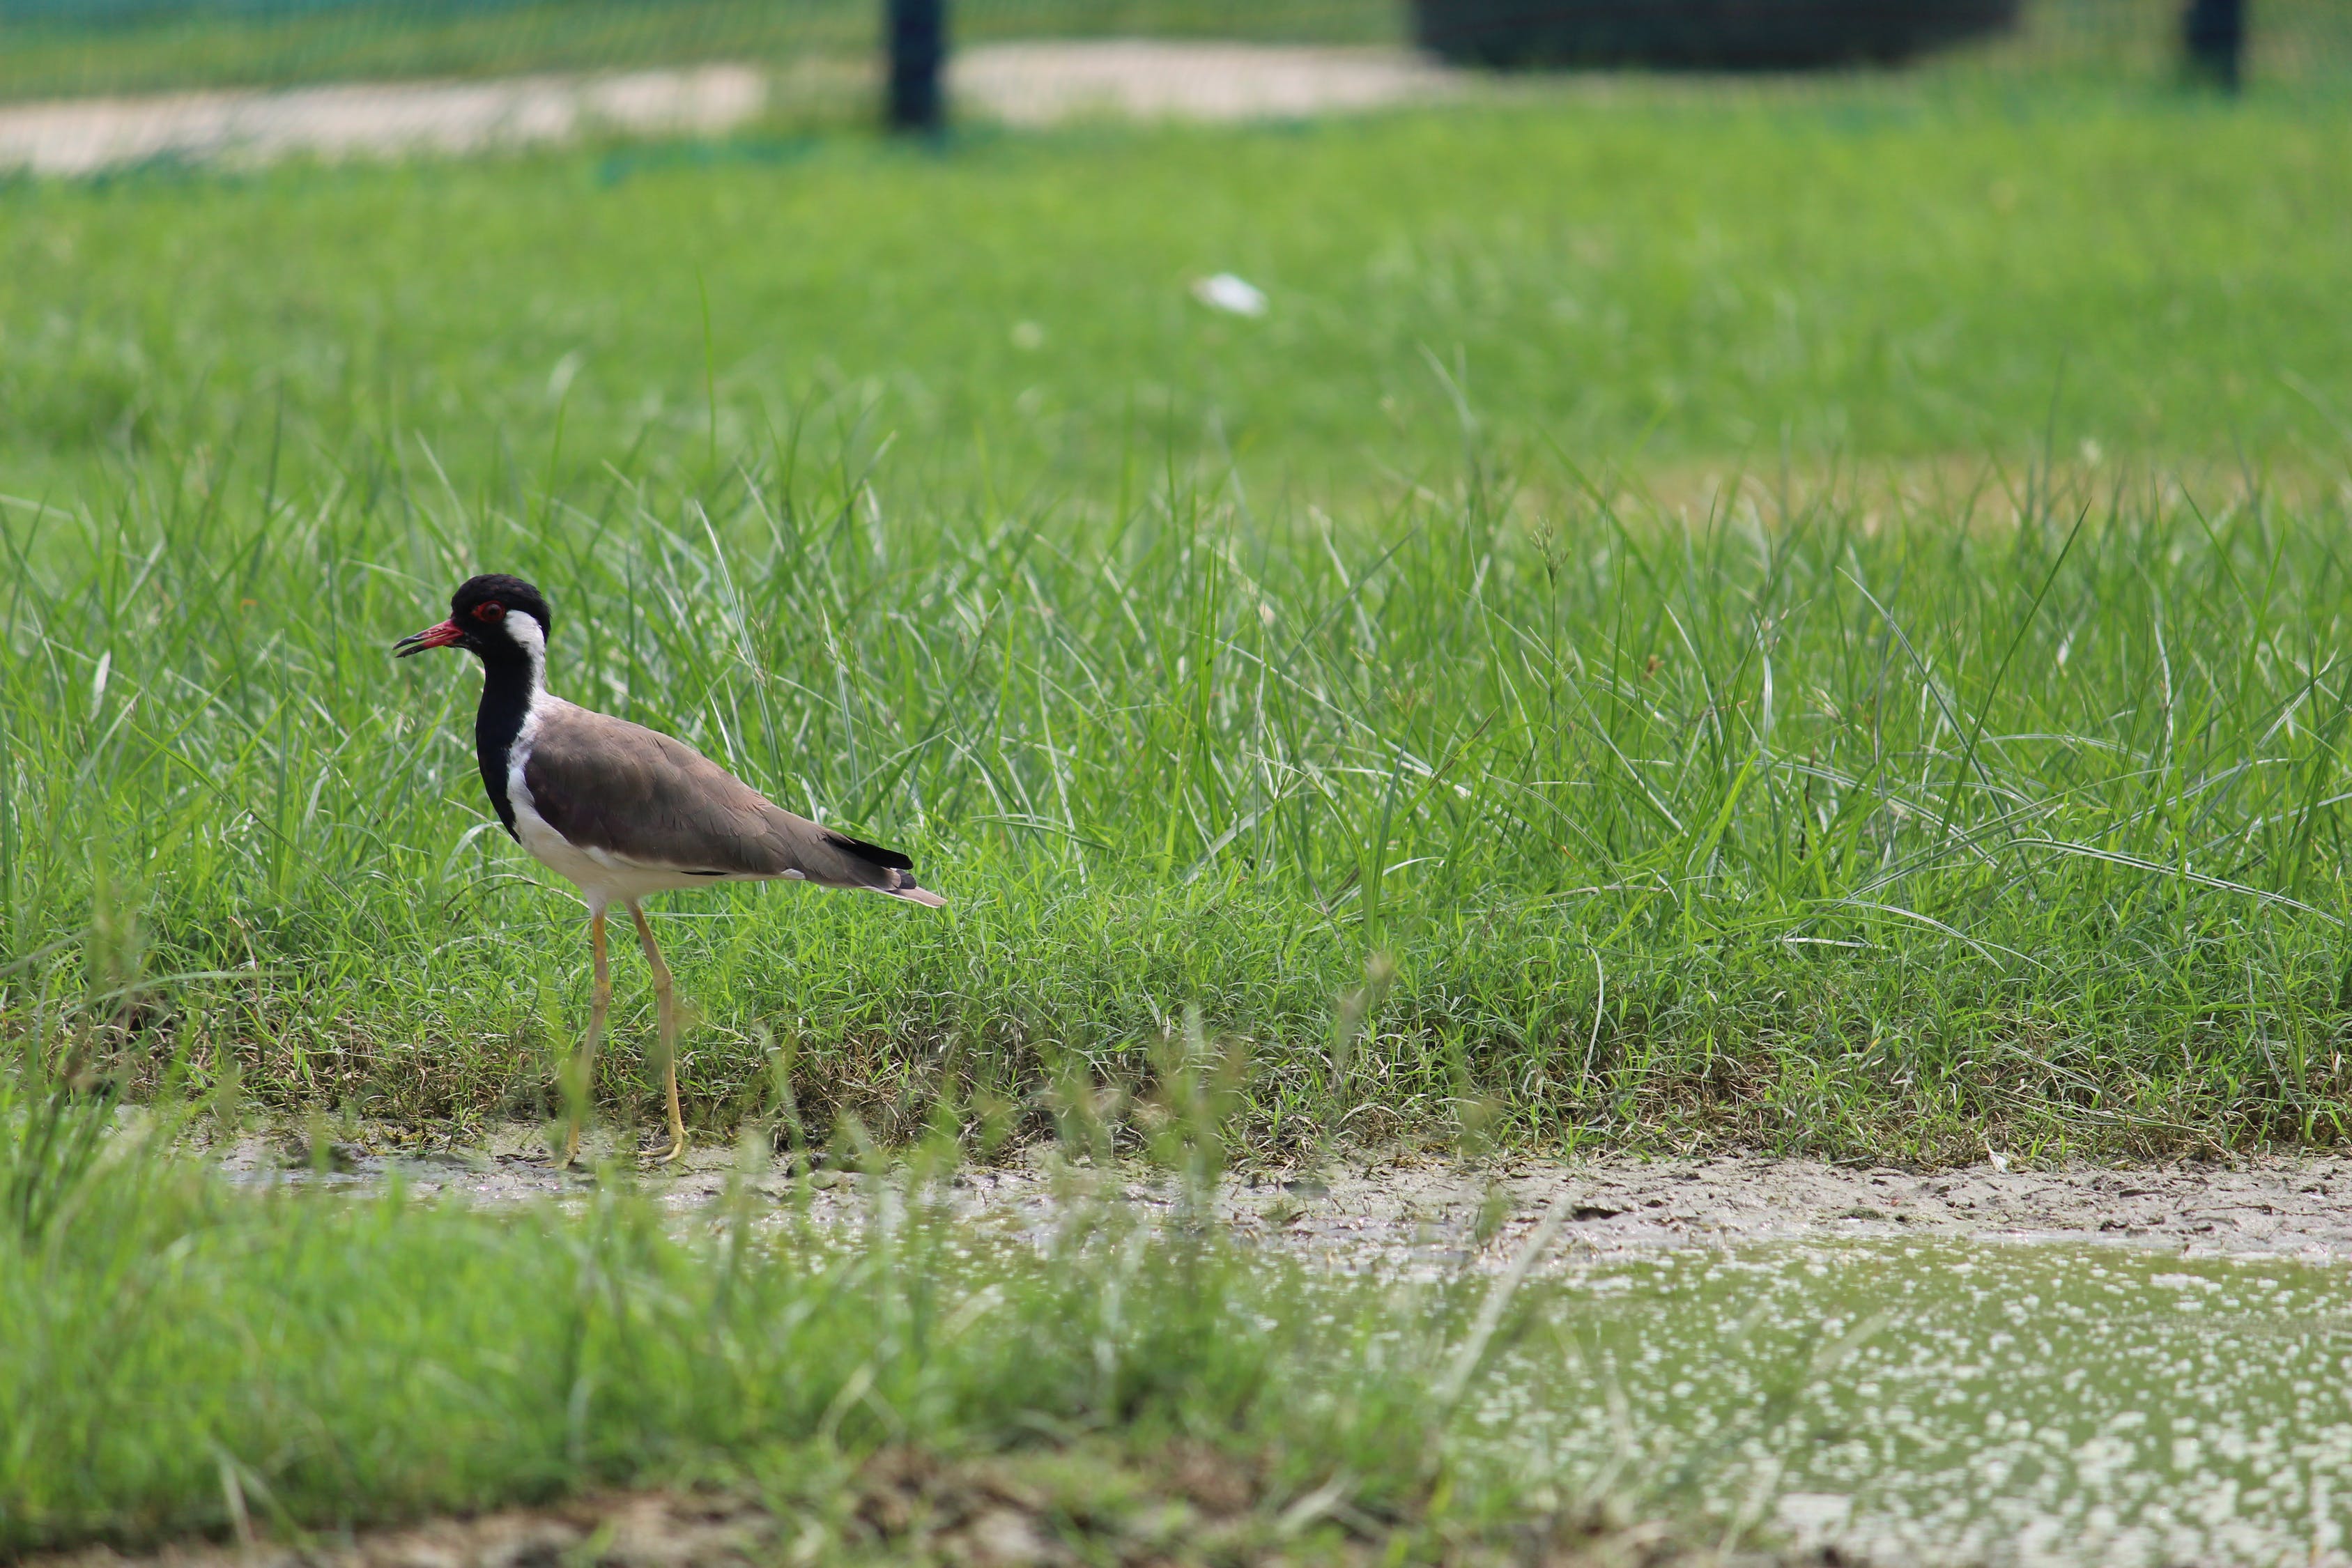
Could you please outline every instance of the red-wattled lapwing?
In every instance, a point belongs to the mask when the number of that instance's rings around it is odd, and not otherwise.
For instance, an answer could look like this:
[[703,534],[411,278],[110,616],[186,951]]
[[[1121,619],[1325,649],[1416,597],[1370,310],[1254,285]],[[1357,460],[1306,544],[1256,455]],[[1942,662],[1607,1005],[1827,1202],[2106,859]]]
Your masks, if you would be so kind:
[[[873,891],[934,908],[946,901],[917,883],[905,855],[856,839],[781,809],[690,747],[670,736],[564,701],[547,691],[544,674],[552,611],[535,586],[512,575],[478,575],[453,595],[450,619],[394,644],[398,658],[438,647],[461,647],[480,658],[486,674],[474,731],[478,764],[490,802],[506,828],[532,856],[582,889],[589,911],[593,977],[590,1026],[580,1051],[579,1082],[588,1085],[611,998],[604,919],[608,905],[618,900],[631,915],[653,978],[665,1074],[672,1160],[686,1142],[676,1079],[675,1006],[671,980],[639,902],[648,893],[735,880],[792,879]],[[577,1152],[578,1118],[568,1134],[563,1164]]]

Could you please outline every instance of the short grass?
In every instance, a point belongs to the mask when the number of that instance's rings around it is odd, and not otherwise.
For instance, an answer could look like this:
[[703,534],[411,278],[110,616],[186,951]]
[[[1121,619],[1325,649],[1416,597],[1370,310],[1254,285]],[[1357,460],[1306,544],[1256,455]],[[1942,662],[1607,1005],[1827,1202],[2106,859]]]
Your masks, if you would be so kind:
[[[558,689],[688,736],[786,803],[908,846],[948,914],[784,889],[676,900],[660,925],[700,1017],[684,1060],[693,1121],[718,1134],[769,1105],[779,1063],[813,1139],[846,1110],[894,1139],[940,1117],[1044,1126],[1051,1085],[1082,1076],[1139,1089],[1187,1023],[1245,1056],[1244,1135],[1276,1151],[1332,1136],[1503,1137],[1539,1148],[1698,1142],[1937,1161],[2001,1147],[2120,1153],[2335,1141],[2346,1109],[2341,491],[2352,353],[2336,306],[2349,214],[2339,105],[1895,93],[1882,84],[1801,99],[1647,96],[1248,132],[1082,132],[908,153],[846,140],[6,190],[0,699],[0,1016],[11,1042],[122,1073],[407,1121],[545,1113],[586,1003],[578,909],[495,831],[466,742],[473,683],[453,657],[394,667],[383,653],[476,568],[528,572],[556,602]],[[621,1035],[598,1095],[608,1115],[638,1114],[646,997],[625,958]],[[1229,266],[1269,289],[1265,319],[1213,317],[1184,285]]]
[[[593,493],[607,468],[698,480],[816,409],[826,459],[893,438],[885,490],[911,503],[1114,510],[1158,470],[1235,465],[1259,507],[1378,503],[1407,480],[1459,473],[1466,414],[1501,455],[1690,470],[1885,458],[1932,464],[2100,448],[2160,461],[2339,468],[2352,357],[2337,309],[2352,186],[2336,152],[2352,115],[2340,98],[2219,103],[2117,89],[2032,95],[1863,81],[1835,90],[1596,86],[1520,105],[1256,129],[981,135],[940,153],[844,136],[772,138],[407,169],[291,169],[239,177],[150,171],[89,184],[10,184],[0,235],[0,458],[8,494],[71,505],[121,489],[122,458],[149,476],[194,461],[314,491],[360,463],[431,454],[463,494]],[[1263,320],[1218,316],[1191,299],[1190,282],[1232,269],[1269,292]]]

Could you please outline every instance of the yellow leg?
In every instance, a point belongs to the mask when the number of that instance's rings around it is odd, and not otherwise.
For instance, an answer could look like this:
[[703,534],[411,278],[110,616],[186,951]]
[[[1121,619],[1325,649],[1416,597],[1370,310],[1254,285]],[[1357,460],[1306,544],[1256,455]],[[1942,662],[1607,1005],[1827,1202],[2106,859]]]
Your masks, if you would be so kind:
[[677,1078],[677,1047],[676,1007],[672,977],[662,957],[643,910],[635,900],[627,902],[649,968],[656,1000],[658,1050],[664,1073],[671,1144],[667,1151],[656,1157],[664,1163],[677,1159],[686,1149],[686,1135],[680,1107]]
[[591,908],[590,934],[593,964],[592,1013],[588,1031],[576,1054],[570,1077],[571,1089],[566,1109],[566,1139],[559,1168],[569,1166],[576,1157],[583,1125],[589,1118],[593,1106],[594,1064],[596,1053],[605,1024],[611,995],[604,909],[601,905]]

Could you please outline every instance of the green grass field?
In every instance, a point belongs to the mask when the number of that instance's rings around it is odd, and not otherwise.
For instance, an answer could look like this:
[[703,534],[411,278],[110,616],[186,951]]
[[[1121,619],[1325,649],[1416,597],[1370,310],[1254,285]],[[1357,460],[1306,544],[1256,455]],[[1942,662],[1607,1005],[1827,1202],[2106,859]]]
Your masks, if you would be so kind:
[[[1720,94],[1629,84],[1320,126],[969,137],[935,151],[791,136],[483,162],[0,185],[0,1552],[249,1529],[281,1538],[620,1486],[701,1483],[759,1497],[809,1554],[892,1551],[864,1510],[877,1452],[993,1466],[1111,1561],[1208,1466],[1237,1497],[1215,1560],[1477,1561],[1580,1543],[1606,1498],[1746,1544],[1767,1436],[1834,1484],[1847,1422],[1898,1400],[1832,1373],[1885,1317],[1883,1268],[1776,1283],[1767,1323],[1749,1277],[1623,1299],[1312,1275],[1084,1203],[1024,1242],[882,1205],[866,1230],[808,1230],[751,1192],[687,1222],[604,1184],[568,1212],[249,1193],[108,1133],[118,1090],[177,1118],[394,1121],[431,1138],[562,1110],[554,1086],[588,1002],[578,907],[495,831],[468,752],[469,670],[387,655],[473,569],[526,572],[555,600],[558,690],[686,735],[788,804],[913,850],[945,913],[778,887],[674,900],[658,919],[696,1019],[682,1064],[698,1137],[895,1146],[915,1186],[1024,1137],[1146,1152],[1195,1184],[1232,1155],[1312,1153],[1345,1138],[1543,1151],[1729,1145],[1885,1161],[2137,1154],[2336,1142],[2347,1113],[2346,625],[2352,110],[2313,94],[2224,105],[2148,91],[1869,82]],[[2188,1398],[2215,1352],[2189,1331],[2175,1384],[2133,1345],[2045,1430]],[[625,1127],[650,1121],[650,997],[629,959],[596,1110]],[[1265,319],[1215,316],[1188,285],[1229,268],[1268,290]],[[2260,1389],[2291,1411],[2315,1363],[2280,1352]],[[2312,1321],[2332,1282],[2315,1275],[2259,1343]],[[2069,1288],[2113,1313],[2104,1266]]]
[[[950,1112],[1043,1119],[1040,1088],[1075,1072],[1137,1085],[1188,1015],[1248,1055],[1245,1133],[1263,1145],[1481,1132],[1541,1148],[1703,1142],[1943,1160],[2001,1146],[2113,1153],[2334,1141],[2347,1103],[2341,531],[2352,340],[2340,302],[2351,211],[2340,106],[2103,95],[2019,103],[1861,87],[1709,102],[1674,91],[1287,128],[990,139],[923,153],[845,140],[588,153],[475,164],[132,178],[0,190],[0,537],[11,563],[0,611],[0,1026],[21,1050],[89,1053],[121,1075],[415,1123],[545,1114],[587,1001],[578,906],[494,831],[468,751],[469,670],[385,657],[473,569],[526,572],[556,603],[559,690],[688,736],[786,803],[910,847],[950,912],[755,889],[674,901],[661,921],[698,1022],[684,1054],[691,1121],[723,1135],[784,1058],[816,1138],[846,1109],[893,1138]],[[638,1117],[648,998],[629,959],[604,1110]],[[1269,290],[1264,320],[1215,316],[1186,284],[1229,267]]]
[[[2345,223],[2339,106],[2300,98],[2234,108],[2118,88],[2026,99],[1862,81],[1836,89],[1571,89],[1526,106],[1241,131],[979,135],[943,154],[845,137],[784,138],[405,170],[293,170],[242,177],[134,174],[89,187],[20,184],[5,192],[0,450],[11,494],[47,502],[102,494],[128,457],[152,476],[191,460],[314,490],[361,467],[445,471],[462,495],[596,494],[608,465],[681,490],[705,485],[803,425],[802,458],[831,463],[895,436],[879,483],[926,506],[1112,514],[1167,469],[1240,472],[1261,511],[1342,503],[1353,521],[1423,479],[1440,489],[1462,476],[1467,413],[1483,452],[1517,467],[1820,468],[1845,458],[2021,462],[2094,439],[2114,458],[2337,469],[2349,351],[2336,311]],[[1191,279],[1230,268],[1269,290],[1275,308],[1258,321],[1213,315],[1188,297]]]

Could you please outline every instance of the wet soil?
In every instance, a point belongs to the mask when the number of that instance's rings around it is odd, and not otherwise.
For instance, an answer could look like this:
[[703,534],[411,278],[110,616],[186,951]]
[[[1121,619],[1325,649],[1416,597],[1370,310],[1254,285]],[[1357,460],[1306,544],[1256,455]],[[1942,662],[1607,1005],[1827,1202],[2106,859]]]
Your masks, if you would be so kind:
[[[1214,1211],[1242,1237],[1344,1268],[1412,1258],[1434,1264],[1502,1255],[1548,1211],[1560,1209],[1563,1255],[1843,1237],[2108,1241],[2197,1256],[2263,1256],[2352,1259],[2352,1157],[2299,1155],[2137,1168],[1979,1166],[1929,1173],[1769,1158],[1523,1160],[1477,1164],[1403,1153],[1349,1156],[1312,1168],[1263,1168],[1230,1173],[1215,1192]],[[734,1191],[781,1208],[803,1199],[818,1216],[852,1217],[888,1178],[824,1170],[794,1176],[781,1162],[751,1161],[727,1148],[694,1149],[673,1166],[607,1160],[595,1173],[554,1169],[537,1128],[507,1126],[469,1145],[422,1149],[363,1136],[312,1162],[298,1138],[249,1136],[218,1151],[225,1168],[240,1182],[319,1184],[366,1193],[399,1183],[412,1192],[499,1205],[581,1197],[601,1182],[622,1182],[688,1216]],[[1049,1149],[1000,1166],[966,1168],[950,1188],[954,1206],[974,1217],[1042,1222],[1075,1197],[1118,1195],[1147,1208],[1173,1209],[1181,1196],[1169,1179],[1146,1168],[1072,1166]]]

